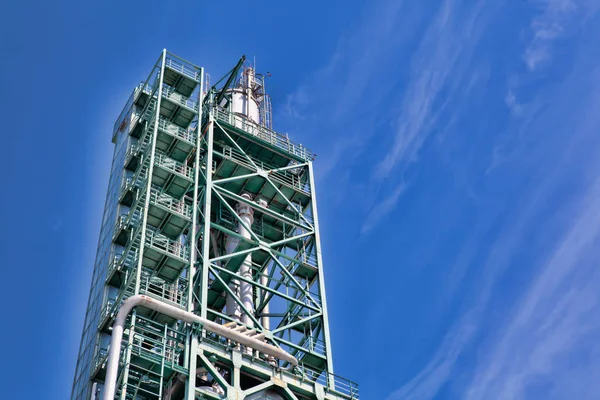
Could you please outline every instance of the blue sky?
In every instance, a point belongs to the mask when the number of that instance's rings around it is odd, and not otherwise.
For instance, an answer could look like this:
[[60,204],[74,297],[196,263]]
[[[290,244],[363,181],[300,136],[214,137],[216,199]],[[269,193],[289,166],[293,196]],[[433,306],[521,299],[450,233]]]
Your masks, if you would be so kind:
[[110,166],[112,125],[134,84],[144,78],[163,47],[205,67],[214,79],[233,66],[241,54],[256,56],[258,70],[272,72],[269,84],[275,113],[274,127],[316,151],[317,186],[336,373],[359,382],[363,399],[594,399],[599,390],[600,274],[597,265],[600,236],[600,135],[599,3],[591,0],[395,1],[214,2],[20,2],[5,6],[0,17],[0,68],[4,187],[0,214],[4,227],[1,242],[4,302],[2,387],[7,399],[65,399],[70,392]]

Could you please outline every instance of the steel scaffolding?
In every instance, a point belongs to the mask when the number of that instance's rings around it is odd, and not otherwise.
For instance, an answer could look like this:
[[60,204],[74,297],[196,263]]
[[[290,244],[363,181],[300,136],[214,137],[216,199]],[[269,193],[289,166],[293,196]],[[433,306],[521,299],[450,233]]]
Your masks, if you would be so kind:
[[[247,399],[267,398],[298,399],[358,399],[358,385],[333,374],[332,361],[311,150],[270,129],[270,111],[257,122],[233,111],[228,92],[238,77],[240,63],[213,87],[205,87],[204,70],[164,50],[145,82],[137,86],[114,126],[113,141],[116,145],[107,204],[74,385],[72,399],[101,399],[105,376],[109,343],[115,317],[126,298],[141,294],[274,345],[298,359],[298,367],[213,333],[200,324],[191,324],[144,307],[135,307],[128,318],[120,347],[116,399]],[[226,312],[228,302],[236,304],[242,317]],[[250,221],[239,213],[242,208],[252,215]],[[241,294],[240,287],[248,288],[249,293]]]

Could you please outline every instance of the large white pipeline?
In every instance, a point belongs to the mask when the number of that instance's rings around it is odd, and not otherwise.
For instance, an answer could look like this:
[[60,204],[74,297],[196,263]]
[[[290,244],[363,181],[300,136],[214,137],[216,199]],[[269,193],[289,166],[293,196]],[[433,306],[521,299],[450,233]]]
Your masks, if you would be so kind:
[[[246,309],[252,314],[254,311],[253,287],[250,283],[234,279],[232,279],[229,285],[231,291],[237,295]],[[249,205],[239,202],[237,205],[237,212],[242,222],[238,222],[238,231],[239,235],[246,239],[251,239],[250,231],[246,227],[250,228],[253,223],[253,210]],[[233,319],[251,327],[255,325],[252,320],[247,314],[242,313],[242,309],[232,296],[228,294],[226,300],[226,313]],[[252,260],[249,253],[244,259],[239,270],[239,275],[244,278],[252,280]],[[228,236],[225,249],[227,254],[233,253],[241,240],[233,236]],[[242,197],[248,200],[252,200],[250,194],[243,194]]]
[[134,295],[125,300],[121,306],[114,322],[111,340],[107,362],[107,368],[104,387],[103,400],[114,400],[121,344],[125,322],[132,309],[137,306],[142,306],[187,323],[198,323],[203,325],[206,330],[214,333],[272,356],[289,362],[295,366],[299,365],[297,359],[285,351],[274,346],[238,332],[209,320],[200,317],[190,312],[185,311],[173,306],[144,295]]
[[[239,322],[241,317],[241,308],[237,302],[235,301],[233,296],[228,293],[226,299],[226,314],[230,317],[235,321]],[[228,235],[226,241],[225,250],[227,255],[233,253],[236,249],[240,241],[238,237],[232,235]],[[239,297],[239,290],[240,282],[238,279],[232,278],[230,281],[229,285],[228,285],[232,293]]]
[[[240,235],[246,239],[251,239],[250,231],[244,227],[244,223],[249,229],[254,222],[253,215],[254,210],[250,206],[239,202],[237,209],[240,218],[243,224],[240,221],[238,228]],[[242,280],[240,283],[240,299],[245,308],[251,313],[254,313],[254,297],[252,284]],[[252,259],[249,253],[245,258],[240,268],[239,272],[241,277],[246,279],[252,281]],[[255,322],[245,313],[242,316],[242,323],[253,328]],[[251,199],[249,195],[245,194],[241,196],[249,200]]]

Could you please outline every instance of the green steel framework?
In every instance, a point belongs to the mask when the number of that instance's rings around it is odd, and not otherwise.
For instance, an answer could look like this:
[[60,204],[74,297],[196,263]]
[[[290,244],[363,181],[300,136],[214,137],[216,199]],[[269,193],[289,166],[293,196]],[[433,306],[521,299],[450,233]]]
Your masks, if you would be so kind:
[[[105,291],[97,318],[86,315],[86,325],[97,323],[91,367],[87,376],[81,358],[87,343],[82,342],[72,399],[100,398],[106,366],[107,344],[114,318],[125,298],[141,293],[248,334],[256,335],[296,357],[300,365],[296,367],[231,342],[196,325],[191,325],[138,306],[129,316],[121,347],[116,398],[121,399],[250,399],[267,390],[287,399],[358,399],[358,385],[333,374],[311,151],[278,133],[231,111],[228,89],[235,83],[242,61],[220,81],[226,83],[205,88],[204,70],[164,50],[146,81],[137,87],[114,126],[113,143],[126,142],[126,151],[112,171],[120,176],[121,185],[117,197],[119,215],[107,231],[112,243],[107,265],[96,264]],[[254,310],[249,310],[231,287],[232,280],[247,282],[253,287]],[[249,326],[233,319],[223,311],[228,294],[253,323]],[[253,225],[248,227],[236,211],[236,205],[249,205],[254,211]],[[251,256],[252,276],[240,276],[240,265]],[[225,252],[227,237],[240,239],[234,252]],[[251,234],[249,239],[237,231],[240,224]],[[264,318],[269,317],[270,329],[263,327]]]

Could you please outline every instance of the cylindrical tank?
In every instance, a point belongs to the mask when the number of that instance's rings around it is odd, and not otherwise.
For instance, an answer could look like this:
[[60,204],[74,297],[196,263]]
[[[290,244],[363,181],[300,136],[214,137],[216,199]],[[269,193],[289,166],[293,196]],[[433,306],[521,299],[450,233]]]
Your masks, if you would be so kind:
[[245,116],[250,120],[258,124],[260,118],[259,109],[259,105],[256,99],[252,95],[248,96],[248,94],[240,90],[235,89],[232,94],[232,112]]
[[[261,122],[260,113],[260,104],[263,99],[262,89],[262,83],[256,79],[255,71],[252,67],[248,67],[243,70],[242,76],[238,84],[233,89],[229,89],[228,92],[231,98],[231,111],[234,113],[245,117],[249,120],[257,124]],[[236,127],[238,124],[236,121]]]
[[[230,290],[238,296],[248,311],[254,312],[254,306],[252,285],[246,282],[236,279],[232,279],[229,284]],[[243,223],[238,223],[238,233],[246,239],[250,239],[251,235],[244,225],[251,227],[253,220],[253,208],[241,202],[237,204],[237,212]],[[235,301],[231,295],[228,295],[226,299],[226,313],[235,320],[250,326],[254,325],[253,321],[246,315],[242,311],[240,305]],[[241,277],[252,280],[252,261],[250,253],[244,259],[238,273]],[[234,236],[228,236],[226,244],[226,253],[230,254],[235,251],[241,239]],[[251,196],[243,193],[242,197],[251,200]]]
[[[254,210],[249,206],[240,202],[238,204],[237,211],[240,219],[244,222],[239,224],[238,229],[240,235],[247,239],[251,239],[251,235],[249,231],[245,226],[249,228],[253,225],[253,216]],[[240,295],[240,299],[245,307],[249,312],[254,313],[253,285],[245,281],[240,281],[240,285],[239,289]],[[239,275],[248,280],[252,280],[252,259],[250,254],[245,257],[239,271]],[[254,326],[254,323],[245,312],[242,316],[242,322],[249,326]],[[247,194],[241,196],[251,201],[251,197]]]
[[[241,308],[231,295],[228,294],[226,298],[226,314],[236,321],[240,321],[241,315]],[[239,237],[231,236],[227,236],[226,243],[226,254],[230,254],[234,252],[238,245],[240,241]],[[238,296],[239,296],[239,287],[240,281],[236,279],[232,279],[228,285],[232,292]]]

